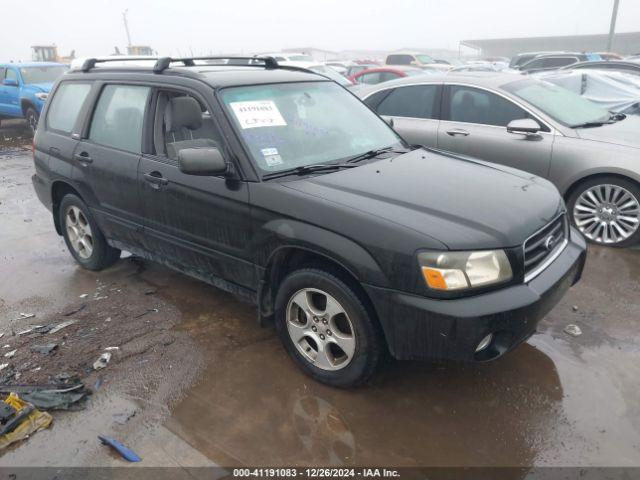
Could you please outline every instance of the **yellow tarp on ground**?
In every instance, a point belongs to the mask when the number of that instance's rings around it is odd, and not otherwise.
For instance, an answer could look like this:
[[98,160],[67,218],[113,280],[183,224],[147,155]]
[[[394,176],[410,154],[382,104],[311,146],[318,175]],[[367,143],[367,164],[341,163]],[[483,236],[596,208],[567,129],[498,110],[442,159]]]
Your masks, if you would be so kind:
[[[49,426],[53,419],[51,415],[45,412],[42,412],[36,409],[24,419],[13,431],[1,436],[0,437],[0,450],[17,441],[25,439],[30,435]],[[19,411],[28,404],[18,397],[15,393],[12,393],[3,401]]]

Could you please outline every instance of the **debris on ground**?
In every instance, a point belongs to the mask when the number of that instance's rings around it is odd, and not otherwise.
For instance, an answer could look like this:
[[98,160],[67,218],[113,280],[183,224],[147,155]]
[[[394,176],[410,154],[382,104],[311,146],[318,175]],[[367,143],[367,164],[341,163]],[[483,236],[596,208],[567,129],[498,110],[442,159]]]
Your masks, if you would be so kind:
[[79,295],[79,298],[83,299],[88,297],[89,294],[88,293],[84,293],[84,294]]
[[35,314],[31,313],[23,313],[21,312],[16,320],[20,320],[27,319],[35,317]]
[[149,288],[144,291],[145,296],[146,295],[153,295],[158,292],[156,288]]
[[130,462],[139,462],[142,460],[137,454],[127,447],[118,441],[110,437],[100,435],[97,437],[101,440],[102,444],[109,446],[115,450],[126,460]]
[[31,347],[30,350],[34,352],[44,354],[48,354],[52,352],[54,350],[58,348],[58,344],[56,343],[48,343],[50,344],[40,345],[36,345]]
[[10,365],[7,363],[2,363],[4,364],[0,364],[0,371],[1,371],[8,367]]
[[44,327],[41,325],[34,325],[29,327],[25,330],[18,332],[17,335],[22,336],[20,335],[25,335],[32,332],[36,329]]
[[137,412],[135,409],[134,409],[119,413],[113,414],[113,418],[115,422],[121,425],[122,425],[126,424],[129,420],[135,416],[136,416]]
[[54,334],[66,327],[72,325],[76,323],[76,320],[68,320],[66,321],[54,326],[49,332],[50,334]]
[[38,431],[49,427],[53,419],[50,414],[38,410],[31,404],[23,400],[15,393],[11,393],[3,402],[13,408],[15,412],[2,426],[0,430],[0,450],[15,442],[25,439]]
[[109,346],[111,347],[107,347],[103,349],[108,352],[109,351],[115,351],[119,350],[119,347],[117,346]]
[[572,306],[572,310],[575,312],[579,311],[578,310],[578,306],[577,305],[573,305],[575,306]]
[[98,370],[106,367],[109,362],[111,358],[111,353],[107,352],[101,354],[99,358],[94,362],[93,366],[94,370]]
[[156,308],[150,308],[152,309],[147,309],[147,310],[135,316],[136,319],[146,315],[150,313],[157,313],[159,310]]
[[65,312],[64,314],[63,312],[63,316],[70,316],[80,312],[81,311],[88,306],[85,304],[83,304],[78,307]]
[[12,392],[20,394],[22,399],[32,404],[37,408],[45,411],[52,410],[80,410],[85,408],[83,401],[91,392],[85,389],[84,384],[79,383],[73,386],[61,385],[16,385],[0,386],[0,393],[8,393]]
[[581,335],[582,333],[580,327],[574,324],[570,324],[565,327],[563,331],[567,334],[576,337]]
[[14,356],[17,350],[18,349],[14,349],[14,350],[7,352],[4,355],[5,358],[10,358]]

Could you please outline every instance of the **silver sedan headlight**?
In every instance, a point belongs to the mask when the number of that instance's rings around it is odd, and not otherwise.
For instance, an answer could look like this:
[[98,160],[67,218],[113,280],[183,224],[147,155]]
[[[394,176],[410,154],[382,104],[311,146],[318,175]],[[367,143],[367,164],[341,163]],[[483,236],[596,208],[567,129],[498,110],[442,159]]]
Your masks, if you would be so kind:
[[422,252],[417,255],[424,279],[430,289],[443,291],[457,291],[487,286],[508,281],[514,278],[510,263],[506,254],[503,250],[485,250],[487,251],[447,252]]

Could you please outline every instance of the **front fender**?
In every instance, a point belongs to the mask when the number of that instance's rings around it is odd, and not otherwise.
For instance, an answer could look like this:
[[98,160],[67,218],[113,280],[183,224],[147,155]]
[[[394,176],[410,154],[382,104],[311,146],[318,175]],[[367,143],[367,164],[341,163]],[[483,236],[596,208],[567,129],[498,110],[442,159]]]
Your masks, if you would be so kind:
[[378,263],[368,251],[360,245],[352,240],[341,235],[313,225],[292,219],[277,219],[267,223],[262,226],[263,233],[268,240],[263,244],[258,246],[257,262],[258,266],[266,269],[276,255],[284,249],[291,248],[299,248],[325,257],[330,260],[335,262],[348,271],[360,282],[388,288],[389,282]]

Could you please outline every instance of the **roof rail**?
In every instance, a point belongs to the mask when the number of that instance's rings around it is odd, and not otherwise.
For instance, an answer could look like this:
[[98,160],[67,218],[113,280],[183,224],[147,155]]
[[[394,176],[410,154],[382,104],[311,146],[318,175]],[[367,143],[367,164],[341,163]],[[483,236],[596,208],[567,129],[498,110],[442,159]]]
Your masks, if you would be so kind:
[[97,63],[117,62],[128,61],[140,61],[144,60],[149,61],[154,60],[154,58],[144,57],[123,57],[115,56],[111,58],[87,58],[83,63],[80,70],[84,72],[87,72],[96,66]]
[[[249,61],[245,66],[263,67],[267,69],[276,69],[280,67],[277,61],[272,57],[267,56],[263,57],[259,56],[207,56],[203,57],[186,57],[182,58],[162,57],[158,59],[153,69],[154,73],[161,73],[173,63],[181,63],[185,66],[196,66],[195,61],[212,60],[244,60]],[[252,61],[261,63],[249,63]]]

